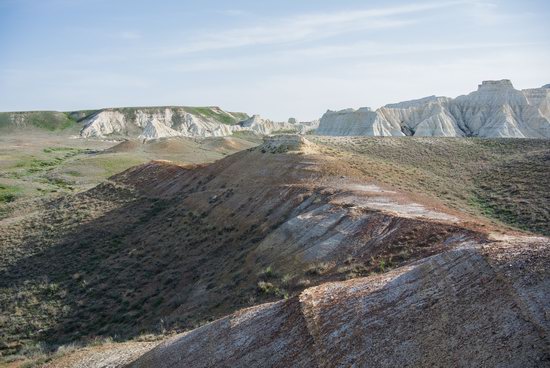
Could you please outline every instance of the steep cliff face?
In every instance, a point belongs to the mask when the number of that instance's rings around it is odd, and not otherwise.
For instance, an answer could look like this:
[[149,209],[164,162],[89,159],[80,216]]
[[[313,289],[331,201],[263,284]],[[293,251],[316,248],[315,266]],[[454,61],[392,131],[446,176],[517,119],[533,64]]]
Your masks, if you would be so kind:
[[544,117],[550,120],[550,84],[544,86],[541,88],[528,89],[522,90],[530,105],[537,107]]
[[244,130],[250,130],[256,133],[264,135],[280,132],[304,134],[310,130],[318,127],[318,121],[308,122],[297,122],[295,118],[291,118],[286,122],[275,122],[268,119],[263,119],[258,115],[254,115],[250,118],[242,121],[238,125]]
[[356,110],[350,109],[335,112],[329,111],[322,117],[317,134],[324,135],[342,135],[401,136],[405,135],[458,137],[465,136],[494,137],[511,137],[522,138],[526,137],[543,138],[550,138],[550,89],[546,87],[517,91],[509,80],[499,81],[484,81],[475,92],[454,99],[443,97],[430,96],[422,99],[387,105],[375,111],[365,108]]
[[102,137],[110,135],[119,135],[149,139],[174,136],[198,137],[226,136],[241,129],[237,124],[240,120],[247,117],[245,114],[227,112],[216,107],[200,108],[176,107],[162,107],[160,108],[129,108],[100,110],[83,121],[85,125],[81,132],[81,137]]
[[248,118],[247,114],[227,112],[217,107],[194,108],[190,107],[162,107],[158,108],[138,108],[104,109],[93,114],[83,121],[85,125],[81,132],[81,136],[85,138],[94,137],[102,137],[116,135],[133,138],[150,139],[179,136],[188,137],[216,137],[229,136],[238,131],[249,131],[262,135],[280,132],[304,133],[318,126],[318,122],[310,122],[302,123],[290,118],[288,122],[276,122],[261,118],[258,114]]
[[[516,90],[508,79],[500,81],[486,81],[479,85],[478,90],[467,95],[458,97],[450,103],[449,110],[457,122],[464,130],[472,135],[483,137],[514,137],[518,138],[531,137],[550,137],[550,122],[540,111],[538,107],[531,104],[523,91]],[[526,93],[530,96],[534,95],[533,91]]]
[[317,134],[324,135],[351,135],[386,136],[395,136],[405,135],[401,131],[400,125],[385,119],[376,112],[367,107],[364,107],[357,110],[349,109],[338,111],[327,111],[321,119]]

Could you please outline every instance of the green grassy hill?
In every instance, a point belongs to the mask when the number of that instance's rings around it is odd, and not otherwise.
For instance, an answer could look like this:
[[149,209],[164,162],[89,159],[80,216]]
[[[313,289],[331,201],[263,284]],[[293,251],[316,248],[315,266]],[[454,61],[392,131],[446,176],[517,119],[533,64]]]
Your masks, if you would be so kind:
[[61,112],[51,111],[35,111],[31,112],[6,112],[0,113],[0,129],[7,130],[35,128],[47,131],[61,131],[68,130],[76,126],[77,122],[70,114]]

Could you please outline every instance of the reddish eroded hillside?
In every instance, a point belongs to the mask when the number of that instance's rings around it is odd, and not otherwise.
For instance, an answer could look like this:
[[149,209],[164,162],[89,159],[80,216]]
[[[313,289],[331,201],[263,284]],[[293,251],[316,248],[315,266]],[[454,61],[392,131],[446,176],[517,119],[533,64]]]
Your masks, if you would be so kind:
[[343,282],[329,283],[303,291],[300,295],[287,300],[246,309],[197,329],[172,338],[136,360],[130,367],[213,367],[220,366],[243,367],[319,367],[472,366],[541,367],[550,364],[549,322],[550,246],[547,238],[510,238],[502,242],[482,245],[472,242],[382,274]]
[[[1,264],[0,277],[5,299],[6,339],[36,339],[53,343],[97,336],[131,337],[143,332],[187,329],[247,306],[293,296],[307,287],[326,282],[376,274],[471,241],[484,241],[485,235],[467,218],[438,204],[377,186],[344,163],[319,153],[314,144],[292,137],[278,137],[257,148],[237,153],[209,165],[183,166],[157,161],[132,168],[87,192],[53,202],[42,212],[10,223],[1,239],[4,249],[24,249],[28,257],[11,257],[9,251]],[[8,301],[16,291],[47,304],[47,310],[38,314],[23,302],[15,315]]]

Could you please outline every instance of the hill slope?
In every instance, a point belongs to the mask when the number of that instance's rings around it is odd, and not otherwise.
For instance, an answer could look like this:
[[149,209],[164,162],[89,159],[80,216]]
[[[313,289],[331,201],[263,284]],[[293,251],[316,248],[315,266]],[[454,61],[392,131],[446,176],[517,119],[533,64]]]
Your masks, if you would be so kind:
[[[481,171],[494,166],[495,157],[521,159],[532,152],[548,152],[546,141],[505,140],[357,139],[319,138],[309,141],[299,136],[279,136],[267,140],[262,146],[240,152],[208,165],[179,165],[158,161],[134,167],[87,192],[60,198],[31,213],[0,221],[0,319],[4,341],[16,351],[18,342],[29,343],[39,341],[56,344],[104,335],[125,339],[147,332],[183,331],[248,306],[288,298],[287,302],[259,307],[275,336],[280,322],[299,327],[296,312],[302,308],[303,290],[315,285],[368,276],[394,285],[388,271],[397,276],[427,257],[442,255],[418,268],[442,275],[451,290],[448,296],[433,279],[427,277],[425,286],[445,301],[442,305],[453,304],[453,293],[463,287],[454,279],[465,266],[464,277],[469,281],[470,256],[458,257],[456,272],[443,264],[470,247],[475,260],[482,250],[500,246],[494,239],[513,232],[472,210],[467,213],[460,208],[474,186],[445,186],[449,192],[438,201],[433,194],[446,184],[465,172],[476,175],[478,157],[485,159]],[[521,351],[521,356],[537,358],[545,356],[528,325],[520,324],[513,328],[532,346]],[[219,344],[218,323],[188,334],[197,344]],[[463,292],[483,309],[486,301],[478,299],[492,284],[482,284],[478,290]],[[496,318],[514,308],[501,284],[503,307],[487,314]],[[329,316],[336,325],[348,315],[337,308]],[[524,188],[539,188],[530,176],[525,176]],[[257,326],[255,316],[244,314],[256,327],[248,331],[253,337]],[[321,329],[316,338],[322,339],[332,334]],[[442,201],[450,194],[455,210]],[[397,164],[405,151],[415,155]],[[312,306],[323,300],[323,292],[313,298]],[[275,317],[271,311],[281,308],[282,317]],[[479,261],[488,277],[492,275],[483,262]],[[381,328],[392,329],[382,317]],[[547,201],[532,204],[547,209]],[[207,331],[208,339],[199,338],[201,331]],[[492,177],[490,183],[499,183],[499,177]],[[544,259],[535,254],[532,262]],[[547,281],[539,285],[543,293]],[[235,359],[237,365],[248,361]],[[211,353],[212,360],[221,357]]]
[[119,142],[115,141],[91,139],[79,139],[74,135],[70,136],[69,130],[78,134],[78,130],[72,128],[62,131],[45,131],[26,127],[21,131],[13,131],[0,135],[0,220],[21,210],[31,210],[35,201],[46,201],[50,198],[69,193],[75,193],[89,189],[113,175],[133,166],[155,159],[171,160],[178,163],[202,163],[214,161],[227,155],[259,144],[261,138],[249,136],[245,139],[234,137],[216,137],[195,139],[179,137],[146,141],[130,140]]
[[139,107],[109,108],[97,110],[85,110],[69,112],[12,112],[0,113],[0,128],[5,132],[17,131],[21,132],[31,128],[46,131],[64,131],[73,134],[79,133],[81,138],[96,138],[153,140],[162,138],[179,137],[201,138],[230,136],[242,134],[263,135],[287,133],[305,133],[314,130],[318,125],[318,120],[311,122],[298,122],[292,118],[285,122],[277,122],[261,118],[258,114],[251,117],[244,113],[225,111],[216,106],[204,107],[166,106],[164,107]]
[[548,240],[526,238],[482,246],[470,245],[447,251],[382,275],[336,283],[328,283],[309,289],[290,299],[244,310],[187,333],[172,338],[135,361],[130,367],[205,367],[218,366],[247,367],[326,367],[361,366],[387,367],[404,366],[473,366],[541,367],[550,363],[549,324],[544,308],[549,304],[550,256]]
[[402,191],[422,193],[430,198],[437,198],[449,207],[477,217],[483,216],[491,218],[514,227],[550,236],[550,198],[546,184],[550,179],[550,141],[545,139],[489,139],[469,138],[465,139],[419,138],[413,137],[406,139],[387,137],[383,139],[367,137],[340,138],[334,137],[308,137],[322,148],[324,154],[347,163],[375,182],[388,184]]

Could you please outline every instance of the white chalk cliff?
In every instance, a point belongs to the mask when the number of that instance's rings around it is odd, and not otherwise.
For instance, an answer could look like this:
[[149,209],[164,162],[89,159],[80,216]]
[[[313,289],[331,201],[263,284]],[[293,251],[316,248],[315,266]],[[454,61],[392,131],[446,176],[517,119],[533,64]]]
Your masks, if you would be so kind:
[[84,126],[80,133],[83,138],[95,137],[100,138],[111,136],[137,137],[141,139],[154,139],[179,136],[186,137],[210,137],[229,136],[238,131],[251,131],[258,134],[265,135],[280,132],[287,132],[304,133],[317,127],[318,121],[301,123],[292,118],[287,122],[276,122],[261,118],[258,114],[251,117],[242,113],[233,113],[225,111],[217,107],[196,108],[190,107],[146,107],[142,108],[115,108],[99,110],[83,120]]
[[242,129],[236,124],[247,115],[227,112],[216,107],[202,108],[170,107],[154,108],[140,108],[104,109],[93,114],[84,121],[84,127],[81,132],[81,136],[85,138],[94,137],[103,137],[111,135],[119,135],[149,139],[177,136],[196,137],[226,136]]
[[508,79],[498,81],[484,81],[475,92],[454,98],[432,96],[421,99],[386,105],[374,111],[368,108],[352,109],[337,111],[327,111],[321,119],[316,134],[338,136],[347,135],[388,136],[437,136],[452,137],[475,136],[483,137],[550,138],[550,85],[535,89],[516,90]]
[[268,119],[264,119],[257,115],[253,115],[252,117],[239,123],[240,127],[244,130],[251,130],[258,134],[267,135],[279,132],[303,134],[310,130],[318,127],[318,121],[308,122],[298,122],[293,118],[289,118],[288,122],[275,122]]

